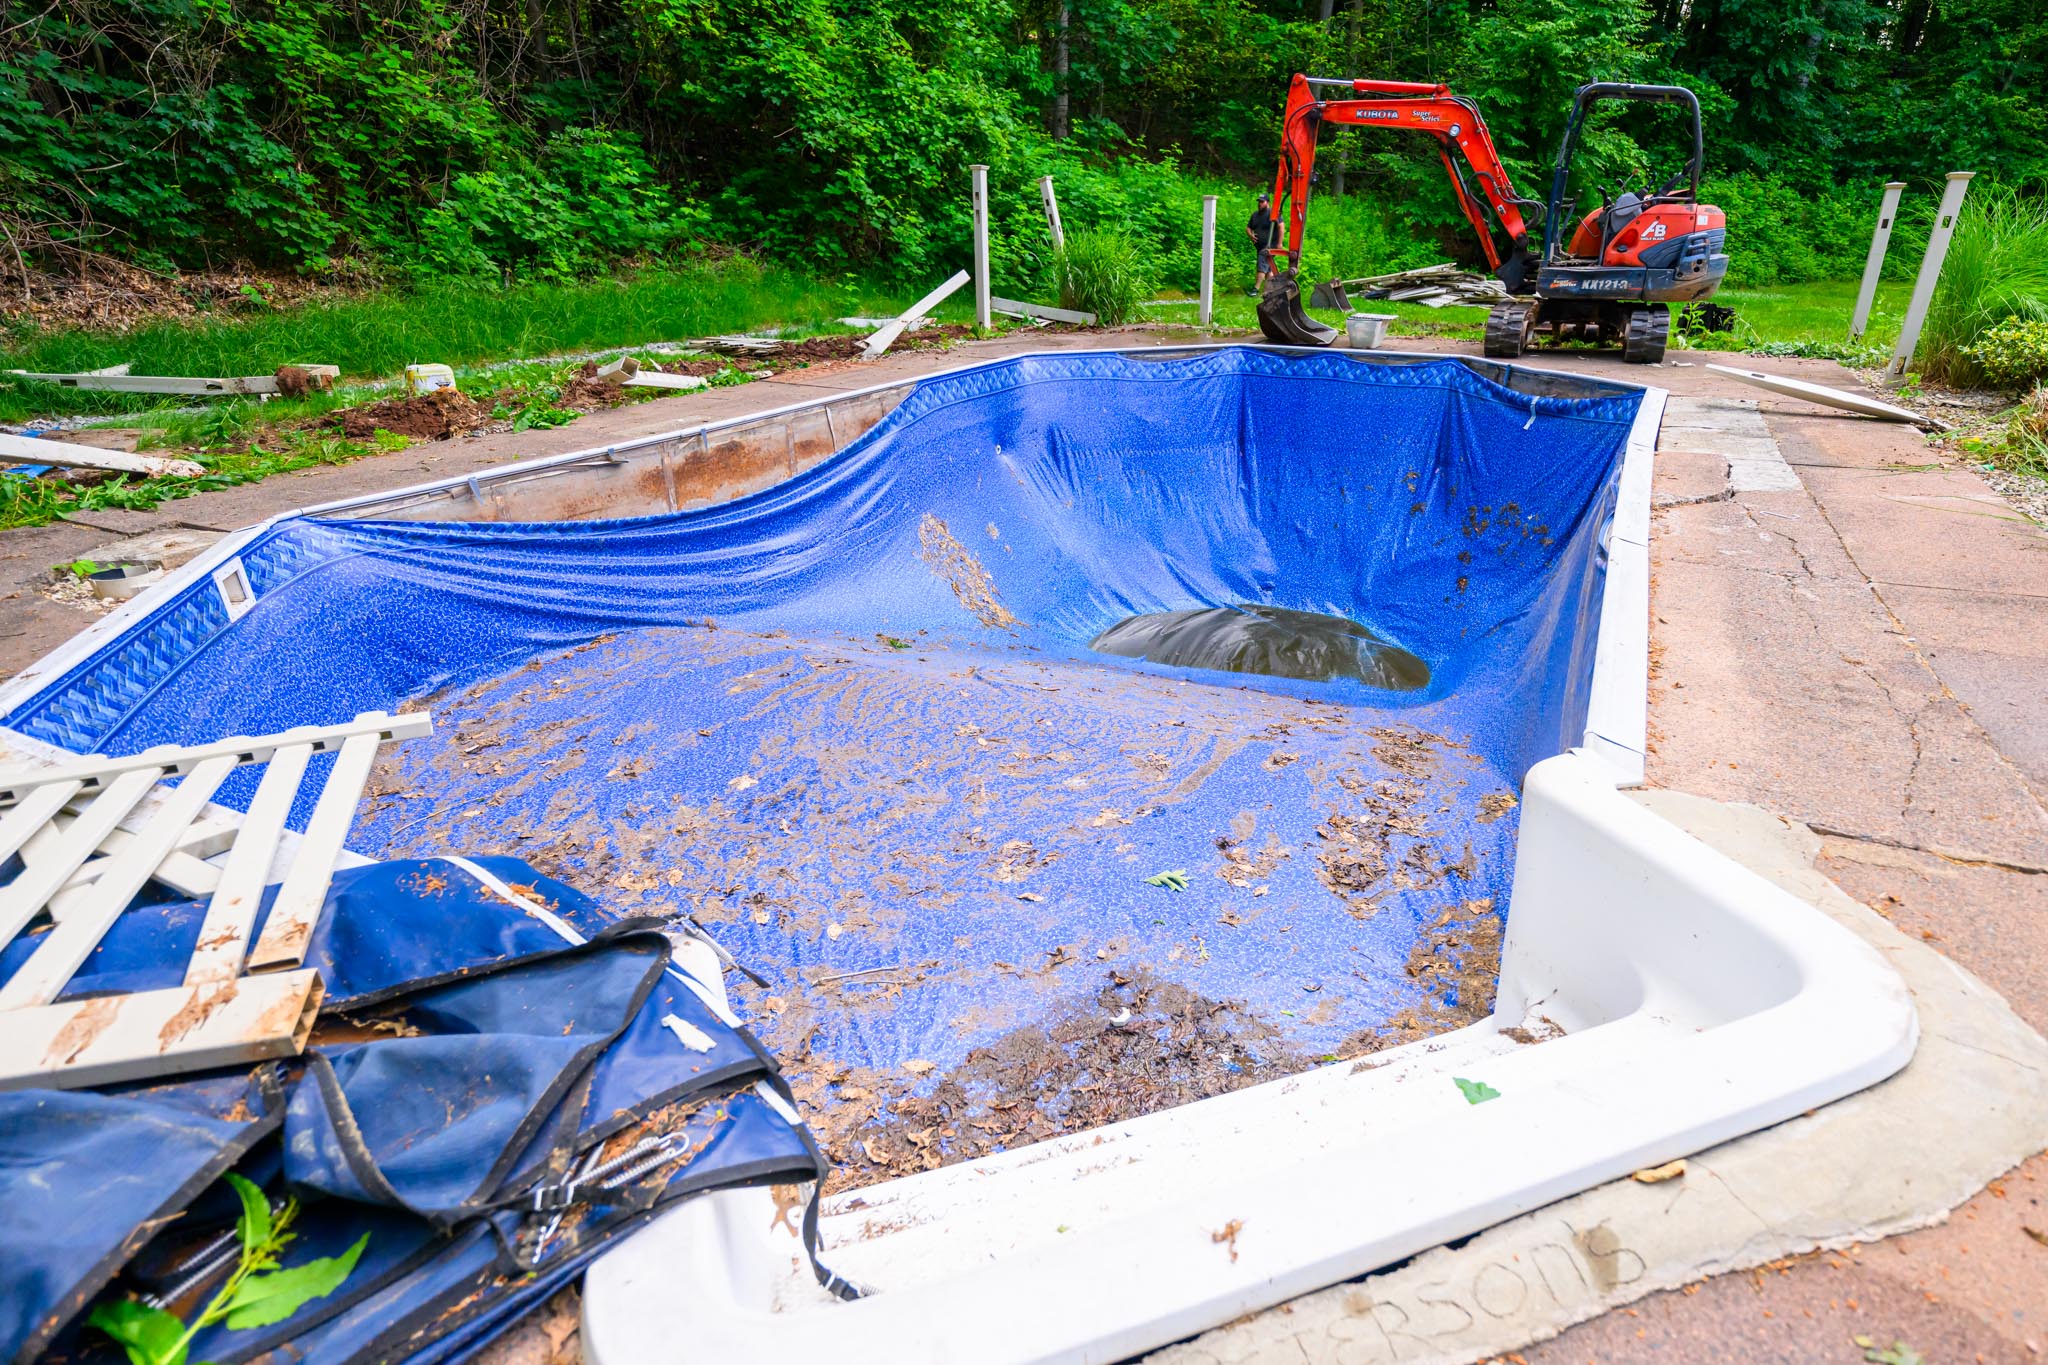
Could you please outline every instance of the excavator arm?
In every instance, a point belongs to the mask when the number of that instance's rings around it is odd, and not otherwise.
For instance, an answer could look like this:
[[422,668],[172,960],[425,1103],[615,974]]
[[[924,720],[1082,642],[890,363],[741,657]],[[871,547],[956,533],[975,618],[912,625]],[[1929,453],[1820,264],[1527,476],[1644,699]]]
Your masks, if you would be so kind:
[[[1276,220],[1282,203],[1286,203],[1286,251],[1290,269],[1298,269],[1318,136],[1322,125],[1402,128],[1421,132],[1434,138],[1461,209],[1478,236],[1490,267],[1499,272],[1504,265],[1486,218],[1489,210],[1512,243],[1516,257],[1526,259],[1529,233],[1522,206],[1534,204],[1517,196],[1477,106],[1440,84],[1376,80],[1318,81],[1297,73],[1292,80],[1283,120],[1281,153],[1273,192]],[[1322,100],[1316,95],[1317,86],[1336,86],[1368,98]],[[1476,191],[1459,167],[1461,159],[1477,183]]]
[[[1298,74],[1293,77],[1283,119],[1281,151],[1273,193],[1276,228],[1285,203],[1285,242],[1270,244],[1287,255],[1287,269],[1276,272],[1258,306],[1261,328],[1269,338],[1296,345],[1323,346],[1335,340],[1336,331],[1308,316],[1301,302],[1298,272],[1318,136],[1323,124],[1409,129],[1432,136],[1461,209],[1479,239],[1488,263],[1512,293],[1519,293],[1533,263],[1524,208],[1540,210],[1541,204],[1518,197],[1476,105],[1436,83],[1363,80],[1318,80]],[[1489,211],[1511,244],[1504,262],[1488,220]],[[1337,87],[1362,98],[1323,100],[1316,93],[1318,87]]]

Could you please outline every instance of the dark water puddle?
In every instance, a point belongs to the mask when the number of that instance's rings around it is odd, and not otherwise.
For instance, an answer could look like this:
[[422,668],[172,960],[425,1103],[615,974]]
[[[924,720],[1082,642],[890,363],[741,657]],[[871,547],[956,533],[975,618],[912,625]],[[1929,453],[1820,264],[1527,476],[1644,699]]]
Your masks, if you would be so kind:
[[1256,604],[1228,606],[1150,613],[1127,618],[1099,634],[1089,645],[1097,651],[1161,664],[1322,682],[1348,678],[1391,691],[1415,691],[1429,685],[1430,667],[1416,656],[1348,618]]

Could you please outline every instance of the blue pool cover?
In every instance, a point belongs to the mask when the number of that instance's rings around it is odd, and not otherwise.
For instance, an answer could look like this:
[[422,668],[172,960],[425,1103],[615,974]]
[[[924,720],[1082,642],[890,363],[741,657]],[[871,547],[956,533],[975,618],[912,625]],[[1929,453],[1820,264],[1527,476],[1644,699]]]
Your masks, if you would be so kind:
[[[384,858],[465,849],[513,854],[595,895],[611,914],[690,914],[767,979],[740,999],[814,1111],[850,1116],[821,1126],[839,1160],[894,1171],[1167,1103],[1481,1017],[1490,1006],[1523,772],[1582,734],[1619,465],[1640,396],[1544,397],[1505,388],[1455,360],[1397,364],[1230,349],[1162,359],[1095,353],[1013,359],[922,382],[879,426],[832,459],[770,490],[701,511],[631,520],[525,525],[284,520],[241,551],[258,601],[234,624],[203,582],[14,712],[8,724],[69,748],[123,752],[428,703],[437,733],[400,748],[380,776],[351,844]],[[1421,657],[1433,675],[1416,693],[1188,670],[1091,653],[1086,642],[1134,613],[1261,602],[1350,619]]]

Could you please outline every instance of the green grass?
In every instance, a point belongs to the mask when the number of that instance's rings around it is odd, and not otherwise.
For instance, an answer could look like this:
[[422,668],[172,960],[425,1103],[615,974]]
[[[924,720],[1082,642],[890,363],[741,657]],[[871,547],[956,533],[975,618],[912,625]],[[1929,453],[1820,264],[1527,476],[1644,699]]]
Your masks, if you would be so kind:
[[[452,286],[348,296],[270,314],[148,324],[125,333],[15,331],[0,335],[0,368],[71,373],[129,361],[137,374],[216,376],[262,375],[292,362],[338,364],[346,378],[389,379],[414,361],[464,365],[783,326],[809,332],[840,330],[839,316],[894,314],[912,301],[919,290],[819,280],[790,270],[736,260],[575,284],[528,284],[504,289]],[[179,400],[90,393],[19,382],[0,386],[0,422],[68,412],[120,414],[181,405]],[[972,300],[962,291],[938,311],[949,320],[969,320]]]
[[43,479],[0,477],[0,530],[44,524],[67,512],[116,509],[151,510],[166,501],[260,480],[271,475],[315,466],[346,463],[366,455],[404,448],[404,439],[380,432],[372,442],[358,443],[316,433],[292,433],[268,447],[259,442],[242,449],[189,455],[207,468],[199,478],[167,477],[136,478],[123,474],[89,487],[77,488]]
[[1921,338],[1918,359],[1924,375],[1935,382],[1970,384],[1982,380],[1980,369],[1967,350],[1987,328],[2010,317],[2048,320],[2048,206],[2039,197],[2027,198],[2012,186],[1993,184],[1982,185],[1964,203]]

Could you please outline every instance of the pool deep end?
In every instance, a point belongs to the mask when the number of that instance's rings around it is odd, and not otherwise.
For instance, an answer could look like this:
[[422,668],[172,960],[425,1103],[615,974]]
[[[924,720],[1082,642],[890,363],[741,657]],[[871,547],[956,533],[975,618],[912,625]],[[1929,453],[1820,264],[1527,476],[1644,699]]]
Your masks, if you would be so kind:
[[[1098,355],[1022,359],[923,382],[881,424],[836,457],[777,487],[704,512],[624,521],[515,526],[287,520],[241,550],[255,605],[232,624],[207,583],[16,712],[10,723],[58,743],[120,750],[331,719],[436,693],[437,738],[403,752],[352,843],[371,855],[454,848],[534,857],[625,913],[693,913],[773,984],[745,1001],[857,1173],[901,1171],[1179,1102],[1482,1018],[1489,1005],[1512,863],[1514,790],[1526,768],[1583,733],[1602,578],[1601,545],[1637,395],[1565,400],[1509,390],[1452,361],[1396,365],[1229,350],[1169,361]],[[1414,692],[1183,669],[1105,657],[1087,645],[1128,617],[1243,603],[1343,618],[1415,653],[1430,675]]]

